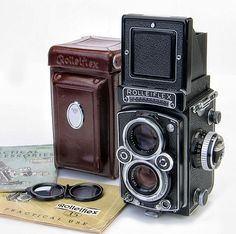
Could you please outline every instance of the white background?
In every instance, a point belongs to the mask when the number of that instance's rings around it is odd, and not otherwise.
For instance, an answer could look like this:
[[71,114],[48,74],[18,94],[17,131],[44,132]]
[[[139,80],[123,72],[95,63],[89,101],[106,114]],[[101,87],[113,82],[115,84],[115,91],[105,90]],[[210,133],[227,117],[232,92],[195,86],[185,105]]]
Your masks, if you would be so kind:
[[[226,144],[226,153],[222,165],[216,172],[215,185],[206,207],[197,209],[191,217],[185,217],[177,215],[164,215],[158,220],[144,216],[143,210],[135,207],[127,207],[111,225],[105,233],[172,233],[215,233],[233,233],[235,228],[236,192],[236,156],[235,152],[236,116],[235,98],[236,92],[236,22],[235,5],[233,0],[216,1],[164,0],[121,1],[97,0],[42,0],[38,1],[26,0],[0,0],[0,145],[19,145],[52,143],[51,108],[50,103],[49,70],[47,63],[47,55],[49,47],[55,44],[66,42],[88,35],[120,37],[121,29],[121,15],[127,13],[140,13],[159,16],[191,16],[194,20],[194,27],[196,31],[208,32],[208,72],[212,77],[211,86],[219,92],[217,100],[217,109],[222,111],[223,117],[221,124],[217,127],[217,131],[224,136]],[[75,233],[74,231],[23,222],[0,217],[0,233],[58,233]],[[118,182],[79,173],[63,171],[59,174],[80,178],[92,179],[101,182],[118,184]]]

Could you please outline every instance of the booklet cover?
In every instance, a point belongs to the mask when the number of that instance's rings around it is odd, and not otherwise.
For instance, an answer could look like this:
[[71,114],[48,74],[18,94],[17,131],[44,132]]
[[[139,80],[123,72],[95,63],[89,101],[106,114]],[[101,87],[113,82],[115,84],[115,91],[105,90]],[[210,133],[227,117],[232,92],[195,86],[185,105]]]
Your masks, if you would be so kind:
[[[120,190],[118,186],[100,184],[104,189],[102,197],[96,201],[84,202],[80,202],[67,198],[54,201],[38,201],[33,199],[29,194],[20,192],[12,193],[4,193],[0,194],[0,214],[33,222],[56,226],[65,228],[98,233],[102,233],[108,225],[112,222],[125,206],[125,204],[120,196]],[[74,180],[59,178],[58,183],[62,185],[72,185],[91,182],[90,181]]]
[[22,146],[4,147],[0,147],[0,192],[15,191],[21,191],[28,187],[38,183],[47,182],[55,182],[57,174],[54,164],[54,160],[53,145],[40,145],[38,146]]

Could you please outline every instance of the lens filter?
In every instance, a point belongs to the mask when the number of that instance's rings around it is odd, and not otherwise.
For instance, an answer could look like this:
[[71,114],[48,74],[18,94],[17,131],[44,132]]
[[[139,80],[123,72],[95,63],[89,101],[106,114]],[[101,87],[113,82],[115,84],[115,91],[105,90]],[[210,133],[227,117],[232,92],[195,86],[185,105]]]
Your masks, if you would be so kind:
[[103,189],[100,185],[96,184],[85,183],[79,184],[72,186],[66,185],[68,186],[63,186],[58,184],[52,183],[42,183],[26,189],[27,193],[31,195],[34,198],[40,200],[46,200],[44,201],[54,200],[62,198],[71,198],[77,201],[93,201],[99,199],[103,194]]
[[30,188],[30,194],[35,198],[41,200],[55,200],[60,198],[64,196],[64,187],[58,184],[52,183],[40,183],[42,184],[38,184]]
[[71,197],[72,198],[78,201],[93,201],[99,199],[103,194],[103,189],[100,185],[96,184],[84,184],[86,183],[82,184],[75,185],[69,189],[69,194]]

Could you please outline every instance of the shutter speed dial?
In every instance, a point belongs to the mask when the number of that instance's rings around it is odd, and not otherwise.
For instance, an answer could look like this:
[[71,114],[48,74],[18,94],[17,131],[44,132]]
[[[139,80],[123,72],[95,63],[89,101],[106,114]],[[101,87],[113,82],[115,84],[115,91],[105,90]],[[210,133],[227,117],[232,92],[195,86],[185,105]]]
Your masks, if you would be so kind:
[[196,168],[201,168],[207,171],[211,171],[217,168],[220,164],[222,160],[224,153],[225,146],[224,145],[224,141],[222,137],[220,135],[215,132],[209,131],[211,132],[207,132],[203,130],[199,130],[194,136],[192,142],[193,163]]

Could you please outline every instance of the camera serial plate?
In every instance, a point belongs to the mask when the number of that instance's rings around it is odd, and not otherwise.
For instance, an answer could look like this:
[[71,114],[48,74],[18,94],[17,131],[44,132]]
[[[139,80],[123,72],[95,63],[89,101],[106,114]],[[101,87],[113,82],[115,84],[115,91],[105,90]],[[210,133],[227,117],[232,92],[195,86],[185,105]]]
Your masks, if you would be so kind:
[[147,104],[161,106],[172,109],[176,109],[176,94],[174,93],[157,90],[143,89],[138,88],[124,87],[122,91],[122,98],[125,103],[136,104],[136,103],[141,104]]

